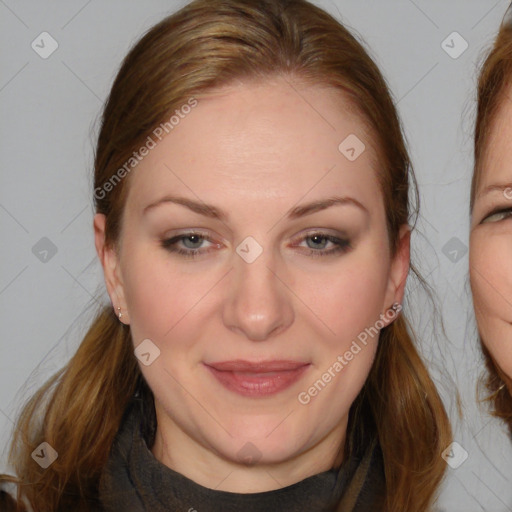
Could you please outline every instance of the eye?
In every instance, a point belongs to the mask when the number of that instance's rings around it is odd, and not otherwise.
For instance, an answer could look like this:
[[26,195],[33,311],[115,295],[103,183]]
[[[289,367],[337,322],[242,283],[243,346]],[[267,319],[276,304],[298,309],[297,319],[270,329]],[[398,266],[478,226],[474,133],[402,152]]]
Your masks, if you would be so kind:
[[[190,258],[194,258],[202,254],[210,252],[211,248],[206,250],[201,247],[204,241],[213,242],[205,233],[195,232],[196,231],[186,233],[167,239],[161,241],[161,245],[169,252],[174,253]],[[185,248],[185,249],[178,246],[181,242]],[[220,247],[220,244],[212,244],[216,247]]]
[[[330,234],[318,231],[318,232],[309,233],[301,239],[306,242],[308,246],[308,254],[314,257],[321,256],[328,256],[341,253],[344,253],[351,249],[350,240],[336,237]],[[328,250],[324,250],[327,243],[330,243],[332,247]],[[308,240],[313,243],[309,245]]]
[[[169,252],[177,254],[187,258],[195,258],[210,252],[215,248],[219,248],[222,244],[216,244],[209,238],[207,234],[201,232],[191,231],[161,241],[161,246]],[[317,231],[311,232],[299,239],[307,244],[306,254],[314,257],[323,256],[327,256],[344,253],[351,249],[351,245],[349,240],[344,238],[340,238],[324,232]],[[206,248],[202,244],[207,241],[213,244]],[[329,243],[332,247],[325,250]]]
[[481,222],[482,223],[493,222],[498,222],[508,218],[512,218],[512,208],[508,208],[506,209],[498,209],[493,211],[484,218]]

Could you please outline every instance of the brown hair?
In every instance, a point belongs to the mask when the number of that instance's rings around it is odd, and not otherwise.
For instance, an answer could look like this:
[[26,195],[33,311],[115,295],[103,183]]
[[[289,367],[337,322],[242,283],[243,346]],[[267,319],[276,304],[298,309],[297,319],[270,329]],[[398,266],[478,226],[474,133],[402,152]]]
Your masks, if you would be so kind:
[[[491,50],[487,55],[479,75],[477,93],[477,112],[474,137],[474,169],[471,186],[470,199],[470,209],[473,209],[476,194],[483,170],[483,165],[488,149],[488,140],[500,106],[507,97],[507,89],[511,86],[512,72],[512,22],[502,24]],[[485,384],[489,395],[484,399],[492,405],[492,414],[505,420],[512,435],[512,380],[504,374],[485,346],[483,341],[480,337],[480,341],[487,371]]]
[[[379,177],[384,200],[391,253],[397,250],[400,226],[407,224],[410,216],[409,181],[413,174],[397,114],[382,74],[359,42],[336,20],[321,9],[303,0],[195,0],[148,31],[126,56],[105,105],[95,156],[94,190],[102,187],[145,140],[154,128],[190,98],[238,79],[262,79],[280,76],[335,87],[349,99],[371,131],[379,157]],[[127,404],[138,386],[145,386],[133,353],[129,327],[119,322],[110,305],[99,313],[71,361],[28,402],[18,421],[10,457],[19,479],[18,498],[24,496],[35,510],[85,510],[93,504],[100,475]],[[386,484],[386,508],[387,512],[428,511],[447,466],[440,454],[451,441],[451,432],[444,406],[409,333],[403,313],[393,323],[382,329],[376,358],[365,385],[351,408],[348,437],[355,440],[363,430],[377,436],[383,453]],[[119,239],[124,204],[129,180],[126,176],[107,194],[95,194],[96,211],[106,215],[106,245],[114,247]],[[43,441],[49,442],[59,453],[57,460],[43,472],[31,458],[31,451]],[[43,424],[33,423],[47,393],[51,398],[45,407]],[[345,454],[355,447],[346,442]]]

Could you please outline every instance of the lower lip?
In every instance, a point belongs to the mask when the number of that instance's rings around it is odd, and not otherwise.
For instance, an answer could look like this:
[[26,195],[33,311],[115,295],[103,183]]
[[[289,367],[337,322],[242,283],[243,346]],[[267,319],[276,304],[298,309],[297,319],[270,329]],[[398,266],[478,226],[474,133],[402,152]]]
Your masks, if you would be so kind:
[[263,373],[224,371],[218,370],[210,366],[205,365],[213,375],[223,386],[229,390],[244,396],[260,397],[272,395],[284,390],[292,385],[300,378],[310,365],[308,364],[293,370],[280,371]]

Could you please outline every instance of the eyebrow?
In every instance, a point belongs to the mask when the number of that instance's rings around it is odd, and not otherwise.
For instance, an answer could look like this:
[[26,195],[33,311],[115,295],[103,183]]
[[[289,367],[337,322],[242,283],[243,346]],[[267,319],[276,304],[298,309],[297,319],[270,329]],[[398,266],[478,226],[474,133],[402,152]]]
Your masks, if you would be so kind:
[[[143,214],[155,208],[164,204],[177,204],[186,207],[196,213],[225,222],[229,217],[228,213],[214,206],[187,198],[168,195],[144,207]],[[325,199],[318,200],[291,208],[286,215],[288,219],[294,219],[315,213],[336,205],[341,206],[348,205],[355,206],[367,214],[369,214],[368,210],[361,202],[354,198],[348,197],[333,196]]]
[[503,192],[507,189],[512,189],[512,182],[507,183],[495,184],[487,186],[478,196],[482,196],[485,195],[490,192],[494,191],[498,191]]

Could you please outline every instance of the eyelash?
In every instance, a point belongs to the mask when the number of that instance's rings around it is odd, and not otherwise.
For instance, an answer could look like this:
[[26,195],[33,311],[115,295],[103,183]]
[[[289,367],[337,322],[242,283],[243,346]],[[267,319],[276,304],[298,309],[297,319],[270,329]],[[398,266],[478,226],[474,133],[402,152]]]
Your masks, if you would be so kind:
[[[161,244],[163,248],[172,253],[175,253],[186,258],[194,259],[211,251],[209,250],[193,249],[185,250],[175,247],[177,243],[185,239],[195,236],[203,240],[212,241],[209,237],[204,234],[196,232],[189,232],[168,239],[162,240]],[[341,239],[322,232],[312,232],[303,237],[303,240],[316,237],[327,240],[336,246],[328,251],[309,249],[309,255],[313,257],[324,257],[347,252],[351,247],[349,239]]]
[[499,208],[497,209],[492,211],[484,217],[482,221],[480,222],[485,223],[491,217],[498,214],[506,214],[504,218],[499,220],[504,220],[512,217],[512,208]]

